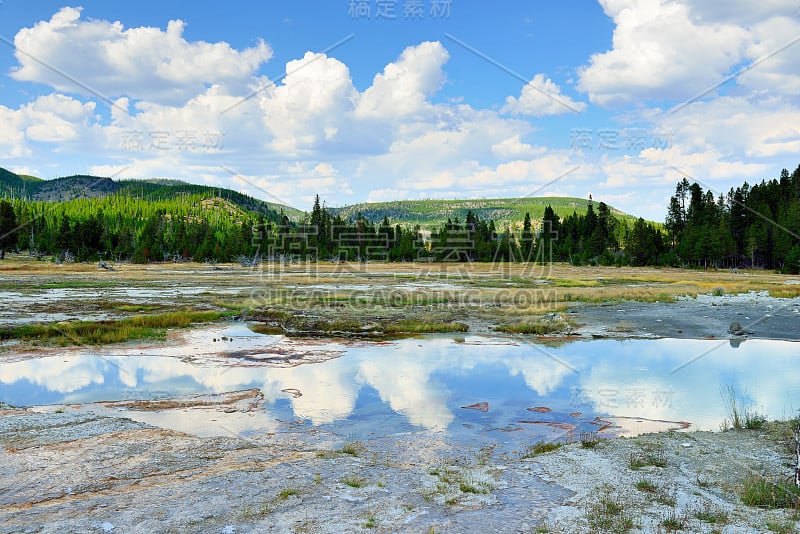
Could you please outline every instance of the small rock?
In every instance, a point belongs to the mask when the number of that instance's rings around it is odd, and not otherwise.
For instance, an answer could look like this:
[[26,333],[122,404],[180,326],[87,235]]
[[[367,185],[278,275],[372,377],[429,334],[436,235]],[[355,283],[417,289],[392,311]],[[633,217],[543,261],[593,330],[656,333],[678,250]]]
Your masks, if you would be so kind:
[[739,322],[735,321],[730,324],[728,331],[730,334],[737,335],[743,335],[746,333],[745,331]]

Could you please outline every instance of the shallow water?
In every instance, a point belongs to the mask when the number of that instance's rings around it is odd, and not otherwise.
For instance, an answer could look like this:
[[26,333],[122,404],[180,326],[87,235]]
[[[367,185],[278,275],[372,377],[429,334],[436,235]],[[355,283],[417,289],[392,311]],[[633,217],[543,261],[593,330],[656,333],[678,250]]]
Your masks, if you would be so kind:
[[270,432],[320,430],[355,439],[423,430],[441,432],[450,437],[515,446],[535,439],[558,440],[580,439],[581,434],[626,435],[676,428],[718,430],[727,414],[720,389],[731,385],[742,397],[739,404],[772,418],[793,416],[800,403],[800,343],[781,341],[749,340],[738,343],[716,340],[598,340],[570,342],[556,348],[512,338],[469,336],[462,338],[437,336],[379,343],[302,340],[254,334],[243,323],[189,330],[179,341],[167,345],[111,347],[101,352],[83,349],[61,350],[35,358],[5,356],[0,366],[0,401],[19,406],[75,404],[130,399],[172,398],[180,395],[217,394],[259,387],[265,402],[247,413],[184,409],[149,412],[126,410],[125,417],[201,435],[257,435]]
[[[169,302],[192,297],[198,298],[203,294],[212,292],[216,295],[234,295],[249,291],[244,287],[220,288],[196,286],[174,286],[165,288],[153,287],[120,287],[101,288],[54,288],[34,289],[23,291],[0,291],[0,302],[4,302],[4,307],[0,311],[0,326],[4,326],[77,320],[95,321],[107,319],[115,315],[119,316],[121,312],[88,312],[80,306],[73,306],[75,302],[94,304],[98,303],[151,304],[155,302]],[[70,302],[69,306],[63,305]]]

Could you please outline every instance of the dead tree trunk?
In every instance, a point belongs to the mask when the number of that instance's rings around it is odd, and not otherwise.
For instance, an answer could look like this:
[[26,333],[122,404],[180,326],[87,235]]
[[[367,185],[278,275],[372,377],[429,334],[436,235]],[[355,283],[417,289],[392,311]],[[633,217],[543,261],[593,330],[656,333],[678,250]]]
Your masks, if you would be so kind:
[[797,426],[795,429],[795,456],[796,454],[795,463],[795,473],[794,480],[796,488],[800,488],[800,419],[799,417]]

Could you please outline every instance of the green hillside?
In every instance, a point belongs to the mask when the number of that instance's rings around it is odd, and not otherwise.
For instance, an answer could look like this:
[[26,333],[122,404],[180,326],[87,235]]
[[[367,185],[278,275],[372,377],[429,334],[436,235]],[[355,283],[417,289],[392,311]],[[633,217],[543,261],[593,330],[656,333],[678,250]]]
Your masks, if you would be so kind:
[[[309,213],[289,206],[263,201],[229,189],[192,184],[178,180],[165,178],[116,180],[88,175],[77,175],[47,180],[16,174],[0,167],[0,196],[45,202],[60,202],[77,199],[103,198],[110,196],[125,196],[151,201],[167,201],[182,197],[221,198],[247,211],[264,214],[268,220],[275,220],[281,211],[293,221],[301,222]],[[355,220],[359,213],[370,222],[378,223],[387,218],[394,223],[434,230],[444,225],[448,219],[464,221],[469,210],[482,220],[493,220],[498,228],[510,226],[515,229],[520,228],[526,212],[530,214],[535,226],[542,217],[546,206],[550,205],[562,219],[574,213],[584,215],[590,202],[596,211],[600,202],[570,197],[524,197],[515,198],[453,200],[405,200],[376,203],[362,203],[327,209],[333,215],[339,215],[345,220]],[[611,213],[627,226],[631,226],[636,218],[611,207]]]
[[[365,218],[373,222],[381,222],[385,216],[391,221],[420,226],[427,229],[441,227],[448,219],[464,221],[469,210],[481,219],[494,220],[498,228],[503,228],[510,224],[515,227],[521,225],[526,212],[536,221],[542,218],[546,206],[550,205],[558,216],[563,218],[573,213],[584,214],[590,202],[596,211],[599,202],[570,197],[524,197],[520,198],[454,200],[408,200],[374,203],[364,203],[335,208],[327,208],[331,213],[340,215],[344,219],[354,219],[359,213]],[[611,207],[611,213],[616,217],[631,224],[636,218]]]
[[19,196],[30,188],[35,188],[35,183],[39,181],[38,179],[22,175],[18,175],[5,169],[0,167],[0,196],[10,196],[15,195]]
[[117,180],[118,187],[116,193],[124,195],[134,196],[147,200],[166,200],[182,196],[202,196],[206,198],[223,198],[243,209],[254,212],[260,212],[266,210],[276,213],[282,212],[292,220],[298,220],[302,218],[303,212],[292,207],[265,201],[228,189],[192,184],[175,180],[155,179],[157,180]]
[[167,201],[184,197],[221,198],[245,210],[256,213],[263,213],[268,220],[276,220],[282,210],[290,219],[299,220],[304,213],[294,208],[260,200],[233,190],[192,184],[172,179],[122,180],[85,175],[77,175],[47,180],[16,174],[0,167],[0,196],[42,202],[60,202],[79,199],[105,198],[111,196],[127,196],[150,201]]

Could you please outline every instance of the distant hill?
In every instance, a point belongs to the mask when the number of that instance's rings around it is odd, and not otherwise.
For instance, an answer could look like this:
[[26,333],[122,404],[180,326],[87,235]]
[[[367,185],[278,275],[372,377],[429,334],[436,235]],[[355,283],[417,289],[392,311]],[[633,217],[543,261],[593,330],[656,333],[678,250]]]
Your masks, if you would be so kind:
[[16,174],[0,167],[0,196],[23,198],[29,200],[54,202],[78,199],[100,198],[115,194],[120,194],[140,198],[144,200],[162,201],[189,195],[199,195],[209,198],[221,198],[245,210],[258,213],[263,212],[268,219],[276,219],[281,210],[291,219],[296,220],[302,218],[303,212],[291,207],[260,200],[229,189],[192,184],[172,179],[124,180],[113,180],[109,178],[84,175],[77,175],[48,180]]
[[[599,202],[571,197],[524,197],[518,198],[452,200],[408,200],[373,203],[354,204],[338,208],[328,208],[328,212],[341,215],[345,220],[357,217],[359,213],[368,220],[378,223],[386,216],[390,221],[430,228],[440,227],[448,218],[452,220],[458,218],[462,223],[470,210],[481,219],[492,219],[501,229],[509,224],[520,226],[527,212],[534,221],[542,218],[546,206],[550,205],[556,213],[563,218],[573,213],[584,214],[591,203],[596,212]],[[634,221],[635,217],[609,206],[613,215],[621,220]]]
[[[0,167],[0,196],[11,196],[38,201],[60,201],[97,198],[118,194],[153,201],[164,201],[183,196],[198,196],[223,199],[242,209],[253,212],[264,212],[268,219],[275,220],[281,209],[292,221],[300,221],[309,213],[292,207],[260,200],[229,189],[192,184],[178,180],[165,178],[113,180],[109,178],[79,175],[47,180],[16,174]],[[327,209],[331,214],[339,214],[346,220],[354,220],[359,213],[371,222],[380,223],[386,216],[393,224],[418,225],[425,229],[435,229],[442,226],[448,218],[463,221],[470,210],[482,220],[494,220],[499,229],[510,225],[516,228],[521,226],[525,213],[529,213],[535,224],[542,216],[546,206],[550,205],[559,216],[563,218],[573,213],[584,214],[590,203],[597,209],[598,201],[569,197],[523,197],[515,198],[454,200],[405,200],[375,203],[362,203]],[[613,215],[631,225],[636,218],[609,206]]]
[[42,180],[24,175],[18,175],[5,169],[0,167],[0,196],[9,196],[13,193],[19,194],[27,191],[28,187],[36,187],[34,186],[30,185]]

